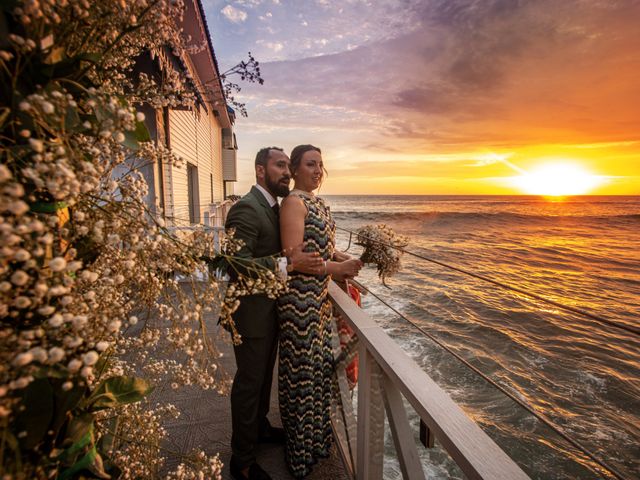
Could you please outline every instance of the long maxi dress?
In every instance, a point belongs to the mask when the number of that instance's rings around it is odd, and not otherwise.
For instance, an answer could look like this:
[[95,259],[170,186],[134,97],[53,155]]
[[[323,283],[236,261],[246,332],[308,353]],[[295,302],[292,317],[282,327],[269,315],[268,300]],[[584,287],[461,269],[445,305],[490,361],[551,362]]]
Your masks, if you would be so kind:
[[[311,467],[317,460],[328,456],[332,440],[330,420],[330,408],[333,389],[332,381],[333,363],[331,336],[331,321],[332,309],[328,294],[328,284],[330,279],[328,275],[309,275],[293,271],[289,276],[288,291],[278,299],[278,314],[280,323],[278,382],[280,412],[286,435],[285,455],[291,473],[297,478],[302,478],[311,471]],[[332,258],[335,246],[335,224],[328,209],[321,198],[295,190],[289,195],[299,195],[308,211],[304,221],[304,239],[307,251],[317,251],[325,261]]]

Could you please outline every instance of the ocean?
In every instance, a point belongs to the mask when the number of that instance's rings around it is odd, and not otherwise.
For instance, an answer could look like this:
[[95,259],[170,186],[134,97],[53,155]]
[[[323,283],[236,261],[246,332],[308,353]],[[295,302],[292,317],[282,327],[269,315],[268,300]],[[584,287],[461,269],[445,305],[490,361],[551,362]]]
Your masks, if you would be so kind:
[[[640,478],[640,336],[543,303],[405,254],[401,271],[388,282],[391,289],[384,288],[371,267],[362,270],[359,280],[385,301],[544,416],[616,469],[625,478]],[[354,230],[365,225],[383,223],[409,238],[408,250],[592,313],[621,324],[640,327],[640,196],[585,196],[552,200],[530,196],[339,196],[324,195],[339,228]],[[533,416],[371,296],[364,297],[363,307],[402,347],[533,479],[575,479],[612,478]],[[421,451],[429,478],[465,478],[440,448]],[[388,431],[384,478],[401,478]],[[338,248],[345,250],[350,235],[339,229],[337,236]],[[348,253],[359,254],[358,247],[351,245]],[[417,427],[417,417],[411,412],[411,424]]]

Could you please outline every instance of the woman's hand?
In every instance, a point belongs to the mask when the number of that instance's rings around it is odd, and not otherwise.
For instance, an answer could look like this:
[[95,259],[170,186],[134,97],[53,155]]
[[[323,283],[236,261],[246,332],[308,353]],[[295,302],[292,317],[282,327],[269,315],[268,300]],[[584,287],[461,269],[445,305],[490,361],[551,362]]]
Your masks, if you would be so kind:
[[333,260],[338,262],[342,262],[353,258],[352,256],[346,253],[339,251],[336,250],[333,255]]
[[335,273],[332,274],[333,278],[339,281],[344,281],[344,280],[356,277],[364,264],[358,259],[352,259],[354,258],[337,263],[337,267]]

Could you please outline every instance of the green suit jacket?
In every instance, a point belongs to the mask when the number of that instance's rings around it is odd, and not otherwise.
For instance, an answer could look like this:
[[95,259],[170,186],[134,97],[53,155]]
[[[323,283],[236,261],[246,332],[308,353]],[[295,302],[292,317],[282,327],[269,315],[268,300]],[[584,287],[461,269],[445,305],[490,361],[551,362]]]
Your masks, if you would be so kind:
[[[254,261],[274,271],[276,267],[273,258],[261,258],[279,254],[281,247],[278,218],[262,193],[254,185],[249,193],[233,205],[228,213],[225,228],[235,228],[235,238],[242,240],[245,244],[236,255],[241,258]],[[240,298],[240,305],[233,317],[238,332],[243,336],[249,338],[265,337],[269,331],[277,330],[276,302],[265,295],[251,295]]]

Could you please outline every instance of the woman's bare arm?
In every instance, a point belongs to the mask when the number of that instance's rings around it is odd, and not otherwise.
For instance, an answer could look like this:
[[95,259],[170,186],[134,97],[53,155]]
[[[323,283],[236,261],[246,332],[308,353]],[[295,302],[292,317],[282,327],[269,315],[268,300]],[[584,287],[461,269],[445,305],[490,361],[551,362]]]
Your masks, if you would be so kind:
[[280,209],[280,228],[282,249],[286,252],[293,249],[304,242],[304,221],[307,214],[307,210],[302,199],[294,195],[292,195],[285,198],[282,202]]
[[291,259],[291,269],[306,274],[318,275],[324,273],[324,264],[318,252],[303,252],[304,230],[304,220],[307,214],[307,210],[302,200],[296,196],[291,196],[283,199],[280,211],[280,220],[281,242],[283,250],[287,256]]

